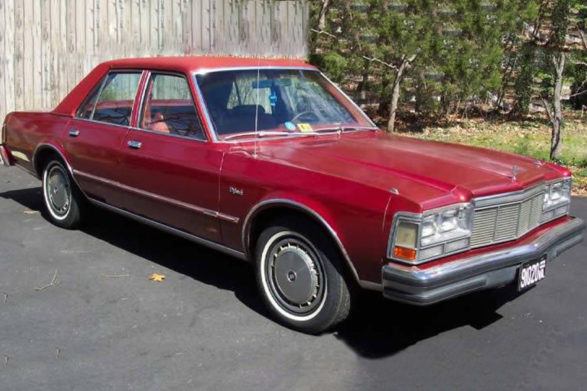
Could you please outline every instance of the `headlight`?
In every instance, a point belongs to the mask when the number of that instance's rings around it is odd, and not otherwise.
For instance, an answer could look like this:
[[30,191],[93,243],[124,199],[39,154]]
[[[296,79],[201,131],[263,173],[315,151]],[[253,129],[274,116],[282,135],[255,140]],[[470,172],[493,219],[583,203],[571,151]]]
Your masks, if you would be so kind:
[[560,181],[554,182],[548,184],[544,195],[541,220],[542,223],[564,215],[568,213],[571,195],[571,178],[566,178]]
[[401,214],[397,216],[392,230],[388,252],[388,258],[397,260],[406,261],[416,264],[467,249],[469,245],[469,238],[471,234],[473,207],[467,203],[429,211],[422,214]]

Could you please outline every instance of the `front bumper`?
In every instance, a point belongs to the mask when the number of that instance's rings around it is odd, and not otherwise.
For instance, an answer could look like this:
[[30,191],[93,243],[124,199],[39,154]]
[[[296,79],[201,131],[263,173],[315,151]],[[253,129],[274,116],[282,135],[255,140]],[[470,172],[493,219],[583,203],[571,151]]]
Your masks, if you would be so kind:
[[507,285],[515,280],[520,265],[525,262],[537,259],[546,254],[548,263],[566,250],[582,241],[582,234],[585,227],[585,222],[577,217],[569,220],[543,232],[531,241],[523,244],[459,259],[428,268],[422,268],[391,263],[382,267],[383,294],[386,298],[415,305],[428,305],[480,290]]

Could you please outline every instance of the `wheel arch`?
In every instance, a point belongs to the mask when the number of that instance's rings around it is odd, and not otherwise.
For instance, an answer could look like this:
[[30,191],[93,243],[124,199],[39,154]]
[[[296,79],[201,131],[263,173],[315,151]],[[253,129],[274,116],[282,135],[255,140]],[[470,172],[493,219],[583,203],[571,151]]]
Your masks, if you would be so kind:
[[64,153],[57,147],[52,144],[47,143],[43,143],[38,145],[33,153],[32,160],[33,168],[38,177],[41,178],[44,165],[49,158],[49,157],[54,156],[58,157],[65,165],[70,174],[73,176],[73,171],[68,161],[65,157]]
[[301,202],[283,198],[275,198],[262,201],[253,206],[245,218],[242,229],[242,243],[246,258],[251,259],[254,241],[262,230],[262,228],[267,226],[266,222],[273,216],[277,214],[292,214],[310,220],[318,226],[330,237],[341,256],[344,261],[344,265],[349,275],[357,285],[366,287],[366,281],[361,281],[357,272],[337,232],[329,221],[321,214],[311,207]]
[[40,143],[36,148],[34,152],[33,151],[32,161],[34,172],[40,180],[42,177],[42,172],[44,165],[51,156],[54,156],[61,160],[66,167],[75,185],[82,194],[87,197],[83,191],[75,176],[72,168],[68,160],[65,156],[65,153],[58,147],[52,144],[48,143]]

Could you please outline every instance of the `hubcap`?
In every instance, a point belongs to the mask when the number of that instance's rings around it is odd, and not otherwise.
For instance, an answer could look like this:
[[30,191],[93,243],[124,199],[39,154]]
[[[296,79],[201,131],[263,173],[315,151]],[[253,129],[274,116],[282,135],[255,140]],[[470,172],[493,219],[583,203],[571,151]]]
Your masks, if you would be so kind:
[[70,202],[70,188],[68,179],[62,169],[58,166],[53,166],[47,174],[46,185],[46,192],[48,197],[49,205],[55,214],[62,216],[66,214],[69,208]]
[[324,295],[323,273],[321,263],[315,251],[303,241],[296,238],[286,238],[273,245],[268,255],[266,273],[273,296],[283,308],[296,314],[306,314],[312,312],[321,301]]

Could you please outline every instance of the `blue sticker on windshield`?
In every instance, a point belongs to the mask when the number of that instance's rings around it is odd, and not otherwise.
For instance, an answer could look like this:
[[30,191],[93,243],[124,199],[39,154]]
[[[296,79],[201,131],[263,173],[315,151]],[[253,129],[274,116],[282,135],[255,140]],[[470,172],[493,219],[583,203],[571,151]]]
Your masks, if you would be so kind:
[[289,130],[296,130],[296,125],[292,122],[288,121],[284,123],[284,126]]
[[277,97],[274,91],[272,91],[270,96],[269,97],[269,101],[271,106],[275,106],[277,101]]

